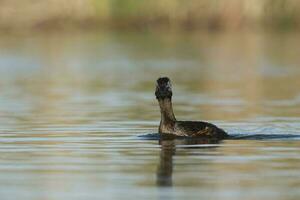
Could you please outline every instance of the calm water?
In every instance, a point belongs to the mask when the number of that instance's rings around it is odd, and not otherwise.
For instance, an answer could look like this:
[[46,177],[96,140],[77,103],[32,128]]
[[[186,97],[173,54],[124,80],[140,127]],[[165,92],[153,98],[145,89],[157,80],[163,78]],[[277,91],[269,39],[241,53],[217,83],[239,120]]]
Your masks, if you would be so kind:
[[[280,199],[295,200],[300,198],[300,67],[300,38],[297,33],[222,33],[129,33],[68,33],[0,35],[0,200],[26,199],[30,200],[119,199],[220,199],[231,200]],[[175,113],[178,119],[208,120],[222,127],[236,138],[211,144],[206,141],[168,140],[161,141],[146,134],[156,133],[160,115],[154,95],[154,82],[160,75],[168,75],[173,81]]]

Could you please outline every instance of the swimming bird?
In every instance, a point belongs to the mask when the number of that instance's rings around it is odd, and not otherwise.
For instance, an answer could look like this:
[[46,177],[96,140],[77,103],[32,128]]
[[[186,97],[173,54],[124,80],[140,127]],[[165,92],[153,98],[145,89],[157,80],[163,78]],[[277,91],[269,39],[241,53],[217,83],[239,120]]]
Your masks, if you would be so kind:
[[161,119],[159,127],[159,132],[162,136],[167,135],[175,136],[196,137],[203,137],[221,139],[228,137],[228,135],[223,129],[219,128],[215,125],[207,122],[199,121],[177,121],[174,114],[172,106],[172,88],[170,79],[167,77],[162,77],[157,80],[155,95],[159,103],[161,115]]

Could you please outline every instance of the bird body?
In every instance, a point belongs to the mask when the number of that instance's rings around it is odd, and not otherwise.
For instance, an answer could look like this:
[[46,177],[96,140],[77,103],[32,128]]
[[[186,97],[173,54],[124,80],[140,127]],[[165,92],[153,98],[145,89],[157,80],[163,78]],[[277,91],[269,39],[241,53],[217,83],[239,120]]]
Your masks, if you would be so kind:
[[165,134],[177,136],[194,137],[206,137],[210,138],[223,139],[229,136],[223,129],[219,128],[215,125],[207,122],[199,121],[177,121],[173,112],[172,103],[172,91],[170,79],[166,77],[157,79],[157,83],[156,90],[155,94],[160,106],[161,115],[161,119],[159,127],[159,134]]

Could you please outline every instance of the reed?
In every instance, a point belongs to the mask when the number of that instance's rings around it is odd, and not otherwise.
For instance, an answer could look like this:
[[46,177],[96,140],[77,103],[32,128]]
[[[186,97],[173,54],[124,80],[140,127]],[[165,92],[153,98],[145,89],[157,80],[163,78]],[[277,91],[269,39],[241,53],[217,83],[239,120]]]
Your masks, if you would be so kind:
[[29,29],[59,27],[94,27],[98,28],[107,27],[169,27],[183,29],[201,28],[210,29],[236,29],[258,27],[298,28],[300,23],[300,0],[250,0],[188,0],[184,1],[180,0],[83,0],[45,0],[41,1],[27,0],[0,0],[0,29]]

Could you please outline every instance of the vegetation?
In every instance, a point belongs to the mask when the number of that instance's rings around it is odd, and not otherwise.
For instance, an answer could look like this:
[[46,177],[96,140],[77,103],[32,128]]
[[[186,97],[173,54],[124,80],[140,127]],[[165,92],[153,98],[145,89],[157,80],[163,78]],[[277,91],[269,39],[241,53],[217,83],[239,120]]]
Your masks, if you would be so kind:
[[300,20],[300,0],[188,0],[184,1],[180,0],[83,0],[45,0],[41,1],[31,0],[0,0],[0,29],[27,29],[60,27],[62,28],[71,26],[76,27],[144,27],[151,28],[160,27],[186,29],[197,29],[201,28],[210,29],[236,29],[258,27],[298,28]]

